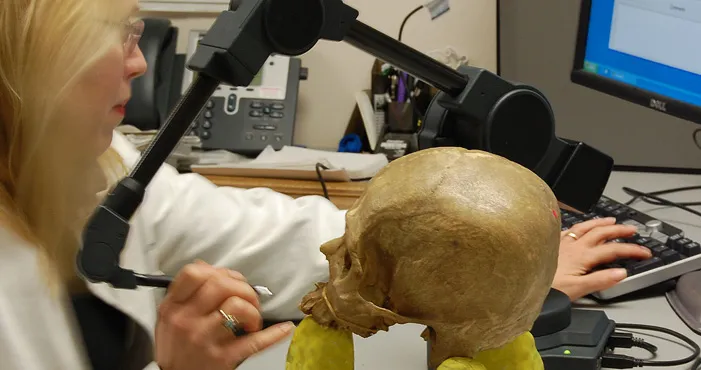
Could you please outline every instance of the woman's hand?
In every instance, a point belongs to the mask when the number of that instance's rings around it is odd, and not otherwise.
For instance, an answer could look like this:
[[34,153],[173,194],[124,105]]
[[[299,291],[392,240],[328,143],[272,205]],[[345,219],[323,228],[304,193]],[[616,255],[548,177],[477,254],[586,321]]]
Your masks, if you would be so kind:
[[[614,218],[604,218],[591,220],[577,224],[561,234],[558,265],[552,287],[566,293],[572,301],[597,291],[609,288],[627,277],[627,271],[623,269],[607,269],[591,272],[594,267],[623,258],[646,259],[652,256],[650,250],[641,246],[626,243],[608,242],[610,240],[629,237],[636,233],[637,227],[626,225],[617,225]],[[568,233],[573,233],[577,238],[569,237]]]
[[[213,267],[201,262],[185,266],[176,276],[159,308],[159,313],[156,329],[156,362],[162,370],[192,370],[196,369],[219,370],[229,370],[234,369],[250,356],[286,338],[295,326],[291,323],[284,323],[262,330],[262,318],[259,312],[260,307],[257,295],[240,273]],[[248,334],[239,337],[223,326],[224,318],[220,310],[236,319]]]

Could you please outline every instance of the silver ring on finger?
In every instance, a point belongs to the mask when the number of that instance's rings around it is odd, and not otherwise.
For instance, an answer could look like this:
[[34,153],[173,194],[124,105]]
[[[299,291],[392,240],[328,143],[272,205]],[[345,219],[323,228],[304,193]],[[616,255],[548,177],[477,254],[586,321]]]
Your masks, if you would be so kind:
[[228,330],[235,336],[237,336],[241,328],[240,325],[240,321],[233,316],[227,313],[220,309],[219,311],[222,316],[223,316],[222,325]]

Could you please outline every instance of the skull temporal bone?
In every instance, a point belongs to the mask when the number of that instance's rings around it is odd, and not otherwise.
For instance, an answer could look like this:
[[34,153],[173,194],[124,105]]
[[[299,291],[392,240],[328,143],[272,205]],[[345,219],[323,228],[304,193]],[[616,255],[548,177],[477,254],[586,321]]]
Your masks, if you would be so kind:
[[347,213],[345,236],[324,244],[321,249],[329,261],[330,279],[304,298],[301,308],[322,324],[347,329],[365,338],[396,323],[419,323],[431,328],[432,351],[431,359],[438,364],[449,357],[473,357],[477,352],[502,346],[530,329],[549,290],[557,265],[560,225],[557,200],[548,186],[536,175],[522,166],[490,153],[459,148],[434,148],[411,154],[394,161],[374,177],[364,194]]

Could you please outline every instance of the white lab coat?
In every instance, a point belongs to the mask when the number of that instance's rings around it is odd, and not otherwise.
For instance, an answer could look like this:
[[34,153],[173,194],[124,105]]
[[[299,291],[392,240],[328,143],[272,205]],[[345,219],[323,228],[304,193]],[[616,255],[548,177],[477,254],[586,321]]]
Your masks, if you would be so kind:
[[[315,282],[327,280],[327,263],[319,248],[322,243],[343,234],[345,213],[323,197],[311,196],[295,199],[268,189],[242,189],[217,187],[197,174],[178,174],[172,167],[163,166],[148,187],[143,203],[132,220],[130,233],[121,261],[122,266],[139,272],[175,274],[184,265],[198,259],[242,272],[251,283],[269,287],[276,295],[262,303],[262,312],[265,318],[282,320],[300,318],[301,314],[297,306],[303,295],[312,290]],[[0,370],[89,369],[89,364],[74,320],[72,308],[65,295],[58,300],[52,299],[40,277],[35,250],[5,230],[0,229]],[[88,287],[98,297],[129,315],[136,324],[131,331],[130,358],[134,361],[124,370],[157,369],[156,364],[144,362],[152,354],[157,302],[163,289],[116,290],[105,284],[92,284]],[[128,165],[135,165],[140,153],[120,134],[115,133],[112,145],[124,158]]]

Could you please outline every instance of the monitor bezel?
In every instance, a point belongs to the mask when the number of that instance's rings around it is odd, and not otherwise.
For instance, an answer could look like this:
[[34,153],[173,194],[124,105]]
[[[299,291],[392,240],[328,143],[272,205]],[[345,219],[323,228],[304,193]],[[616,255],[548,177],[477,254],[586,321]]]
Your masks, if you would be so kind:
[[642,89],[604,77],[584,69],[584,62],[586,51],[592,0],[581,0],[574,60],[573,67],[569,79],[574,83],[636,104],[663,113],[695,123],[701,124],[701,107],[665,96],[651,91]]

